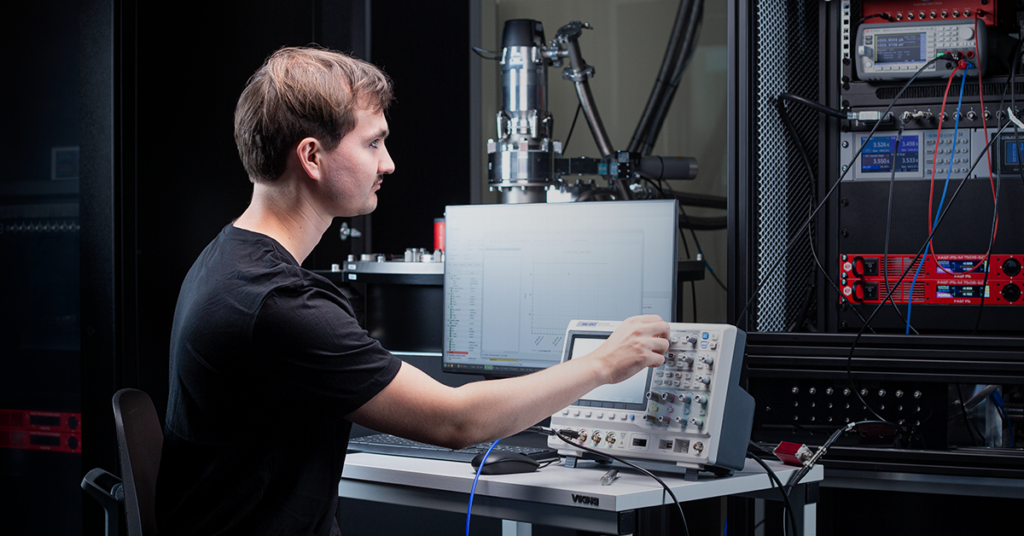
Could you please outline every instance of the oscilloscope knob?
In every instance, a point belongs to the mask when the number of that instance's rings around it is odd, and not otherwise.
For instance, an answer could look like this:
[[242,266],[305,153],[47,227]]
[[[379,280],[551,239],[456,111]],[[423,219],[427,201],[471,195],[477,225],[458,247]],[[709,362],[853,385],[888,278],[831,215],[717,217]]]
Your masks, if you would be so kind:
[[704,395],[698,394],[693,396],[693,401],[697,403],[702,405],[707,403],[707,397]]

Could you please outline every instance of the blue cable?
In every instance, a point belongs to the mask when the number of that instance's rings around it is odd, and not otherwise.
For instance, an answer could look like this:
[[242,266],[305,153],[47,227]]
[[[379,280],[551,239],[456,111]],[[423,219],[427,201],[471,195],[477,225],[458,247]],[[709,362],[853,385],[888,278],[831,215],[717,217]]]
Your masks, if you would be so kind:
[[998,390],[994,390],[989,396],[995,406],[1000,414],[1003,422],[1010,431],[1009,437],[1010,441],[1009,448],[1014,448],[1014,431],[1012,426],[1004,409],[1004,401]]
[[[961,87],[956,110],[954,128],[953,146],[950,155],[950,161],[946,179],[935,216],[935,220],[929,231],[929,236],[932,234],[937,226],[947,192],[952,172],[953,156],[955,153],[962,100],[967,76],[966,68],[962,75]],[[908,298],[907,318],[905,334],[909,335],[911,323],[911,312],[913,292],[921,268],[926,261],[929,251],[930,241],[929,241],[919,262],[912,281]],[[938,146],[941,140],[937,136],[936,145]],[[896,166],[895,161],[891,165]]]
[[478,480],[481,474],[486,461],[492,451],[501,440],[502,439],[496,439],[490,446],[484,455],[479,466],[478,466],[471,490],[469,498],[466,521],[466,536],[469,536],[472,505]]

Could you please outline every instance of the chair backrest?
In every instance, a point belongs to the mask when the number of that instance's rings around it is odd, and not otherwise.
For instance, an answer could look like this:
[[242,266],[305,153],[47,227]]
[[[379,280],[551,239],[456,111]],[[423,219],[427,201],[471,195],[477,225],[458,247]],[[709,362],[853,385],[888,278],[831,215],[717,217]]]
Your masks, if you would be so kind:
[[129,536],[156,536],[155,499],[157,477],[162,452],[163,434],[155,408],[150,398],[145,392],[134,389],[122,389],[115,394],[112,400],[118,441],[121,471],[125,495],[125,513]]

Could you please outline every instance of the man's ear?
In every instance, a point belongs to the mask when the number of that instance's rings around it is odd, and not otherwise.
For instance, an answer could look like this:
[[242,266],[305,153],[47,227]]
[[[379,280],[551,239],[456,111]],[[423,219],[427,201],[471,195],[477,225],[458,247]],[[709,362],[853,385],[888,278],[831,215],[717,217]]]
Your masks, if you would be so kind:
[[300,166],[304,173],[313,180],[320,180],[323,174],[323,160],[324,146],[320,141],[312,137],[306,137],[299,142],[294,150]]

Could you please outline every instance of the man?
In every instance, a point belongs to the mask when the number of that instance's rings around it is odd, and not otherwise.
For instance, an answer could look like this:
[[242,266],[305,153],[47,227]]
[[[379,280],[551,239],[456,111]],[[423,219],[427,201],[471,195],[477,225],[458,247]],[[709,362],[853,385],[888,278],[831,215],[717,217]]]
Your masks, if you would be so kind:
[[334,285],[300,266],[334,219],[372,212],[384,177],[396,169],[384,144],[389,131],[384,113],[392,97],[391,82],[377,67],[342,54],[315,48],[285,48],[272,55],[246,85],[235,112],[235,136],[240,156],[254,186],[251,205],[204,250],[183,282],[172,327],[170,385],[163,454],[157,492],[157,516],[162,536],[181,534],[336,534],[337,489],[352,423],[422,441],[455,448],[511,435],[545,418],[601,384],[622,381],[647,366],[661,365],[668,347],[668,325],[655,315],[630,318],[595,353],[525,377],[447,387],[386,352],[356,324],[351,306]]

